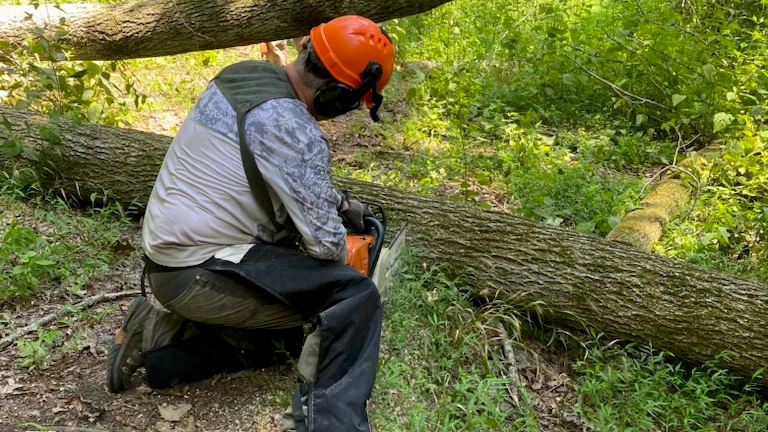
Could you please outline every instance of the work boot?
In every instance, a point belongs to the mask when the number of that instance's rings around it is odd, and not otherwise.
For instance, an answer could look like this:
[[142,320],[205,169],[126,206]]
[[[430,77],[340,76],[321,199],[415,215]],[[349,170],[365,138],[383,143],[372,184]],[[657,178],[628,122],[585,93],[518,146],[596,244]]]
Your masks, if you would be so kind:
[[108,353],[107,366],[107,383],[109,391],[115,393],[127,389],[132,375],[142,364],[142,340],[144,325],[149,314],[154,309],[146,297],[140,296],[133,300],[124,318],[122,326],[115,335],[114,342]]

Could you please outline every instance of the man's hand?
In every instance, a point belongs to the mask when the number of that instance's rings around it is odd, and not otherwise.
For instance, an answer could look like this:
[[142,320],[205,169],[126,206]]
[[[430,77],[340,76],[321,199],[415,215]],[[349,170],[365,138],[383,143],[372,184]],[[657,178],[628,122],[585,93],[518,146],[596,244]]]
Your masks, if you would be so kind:
[[364,204],[356,200],[346,199],[347,208],[339,213],[344,225],[350,233],[365,233],[365,228],[364,217],[369,216],[374,216],[366,204]]

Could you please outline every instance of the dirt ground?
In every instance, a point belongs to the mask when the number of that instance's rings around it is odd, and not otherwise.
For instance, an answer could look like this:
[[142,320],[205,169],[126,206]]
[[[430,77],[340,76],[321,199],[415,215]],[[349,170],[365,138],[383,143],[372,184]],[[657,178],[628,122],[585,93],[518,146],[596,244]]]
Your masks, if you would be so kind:
[[[102,303],[90,309],[97,316],[100,310],[105,312],[105,319],[90,326],[89,337],[73,349],[54,354],[46,365],[32,372],[18,365],[19,351],[14,345],[0,351],[0,431],[171,431],[279,431],[279,417],[286,405],[295,382],[294,372],[289,365],[217,376],[201,382],[158,391],[147,388],[142,369],[134,377],[132,387],[124,393],[112,394],[107,391],[105,381],[106,355],[114,334],[132,298],[124,297],[117,300]],[[585,431],[583,422],[568,409],[574,399],[562,359],[549,356],[543,347],[539,347],[540,362],[536,364],[527,357],[519,359],[520,376],[535,397],[533,401],[541,431]],[[72,301],[62,296],[40,294],[31,298],[5,306],[2,312],[9,315],[14,324],[0,323],[1,338]],[[139,252],[133,251],[123,266],[90,281],[86,287],[87,295],[138,290],[141,270]],[[376,147],[376,138],[364,133],[347,134],[348,126],[344,121],[334,121],[323,125],[331,142],[333,159],[346,158],[357,148],[369,149]],[[126,243],[138,247],[139,227],[137,223],[125,231]],[[77,324],[59,324],[62,332],[71,335]],[[146,124],[144,128],[158,131],[157,125]],[[174,127],[174,122],[167,122],[166,128]]]
[[[68,432],[111,431],[244,431],[271,432],[280,430],[279,418],[295,382],[293,368],[287,364],[265,369],[220,375],[204,381],[161,390],[147,388],[143,368],[134,376],[131,389],[119,394],[108,393],[105,383],[106,354],[113,336],[130,301],[128,297],[95,308],[113,307],[102,322],[92,328],[92,337],[75,350],[55,354],[43,369],[31,372],[13,363],[19,353],[15,347],[0,352],[0,431],[33,431],[44,430]],[[518,372],[533,398],[534,407],[541,431],[586,431],[582,420],[570,411],[574,397],[562,360],[549,354],[547,349],[532,342],[529,347],[541,357],[537,365],[527,356],[518,357]],[[137,263],[110,275],[111,282],[92,287],[107,292],[136,289],[139,272]],[[25,323],[56,309],[63,299],[52,299],[42,307],[36,300],[18,308],[12,315],[14,322]]]

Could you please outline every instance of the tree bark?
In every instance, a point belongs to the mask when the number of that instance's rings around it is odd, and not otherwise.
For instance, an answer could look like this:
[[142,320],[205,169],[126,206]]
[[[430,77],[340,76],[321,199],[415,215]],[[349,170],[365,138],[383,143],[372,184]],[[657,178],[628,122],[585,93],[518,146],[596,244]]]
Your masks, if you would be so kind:
[[[161,56],[195,51],[233,47],[306,35],[313,26],[342,15],[351,14],[363,15],[377,22],[424,12],[450,0],[385,1],[350,0],[344,1],[286,0],[270,2],[259,0],[127,0],[119,3],[86,5],[61,5],[60,9],[53,7],[7,6],[0,9],[0,16],[6,18],[0,25],[0,39],[15,45],[23,43],[33,25],[52,23],[57,26],[61,17],[67,18],[64,27],[68,33],[61,40],[74,49],[73,58],[87,60],[111,60]],[[31,19],[23,19],[29,13],[33,14]]]
[[[705,362],[726,351],[733,352],[721,365],[748,376],[768,364],[768,285],[700,268],[680,260],[648,254],[625,245],[501,213],[474,208],[440,199],[412,194],[348,178],[336,178],[337,187],[351,190],[352,195],[383,204],[394,227],[400,221],[409,220],[409,243],[420,249],[426,259],[449,263],[455,271],[469,275],[470,285],[482,297],[496,297],[520,307],[539,303],[543,319],[566,326],[596,328],[614,337],[653,342],[655,347],[670,351],[682,359],[693,362]],[[105,190],[122,202],[145,203],[171,137],[103,126],[77,126],[61,121],[62,143],[56,146],[61,189],[72,195],[88,196]],[[4,116],[14,125],[39,125],[45,118],[30,112],[0,107],[0,118]],[[38,147],[42,141],[27,127],[13,126],[15,136],[29,146]],[[9,138],[9,133],[0,127],[0,142]]]

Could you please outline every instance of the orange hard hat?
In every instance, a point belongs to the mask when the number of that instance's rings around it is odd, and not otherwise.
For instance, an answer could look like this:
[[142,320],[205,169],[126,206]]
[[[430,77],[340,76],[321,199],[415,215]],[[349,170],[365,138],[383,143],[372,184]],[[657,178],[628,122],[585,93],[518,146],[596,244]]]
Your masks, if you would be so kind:
[[[368,18],[354,15],[349,15],[336,18],[328,22],[315,27],[310,32],[311,44],[323,65],[336,80],[353,88],[357,87],[362,81],[361,74],[372,60],[382,66],[382,74],[376,83],[376,92],[380,94],[389,81],[394,68],[395,59],[394,48],[389,37],[383,29]],[[368,92],[362,99],[370,108],[373,104],[373,97],[372,92]]]

